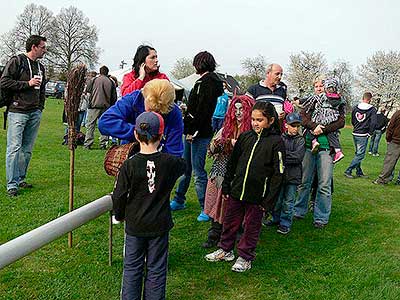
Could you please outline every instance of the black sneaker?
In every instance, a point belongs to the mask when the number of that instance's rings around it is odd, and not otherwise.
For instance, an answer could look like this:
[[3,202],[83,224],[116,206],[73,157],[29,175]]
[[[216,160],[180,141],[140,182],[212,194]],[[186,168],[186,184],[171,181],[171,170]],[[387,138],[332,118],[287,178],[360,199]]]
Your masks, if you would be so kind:
[[19,182],[19,187],[22,188],[33,188],[33,185],[26,182],[21,182],[20,184]]
[[353,179],[354,177],[351,173],[345,172],[344,171],[344,176],[348,178]]
[[279,222],[273,221],[272,219],[268,220],[267,219],[263,219],[262,222],[263,225],[267,227],[271,227],[279,225]]
[[285,235],[289,233],[290,232],[290,228],[282,225],[279,225],[278,230],[277,228],[277,233]]
[[368,178],[368,175],[364,174],[357,174],[355,175],[359,178]]
[[18,189],[16,188],[12,188],[8,190],[7,193],[9,197],[14,197],[18,196]]
[[208,240],[203,243],[202,246],[202,247],[206,249],[216,247],[218,243],[218,241],[208,239]]
[[326,227],[327,225],[328,224],[324,224],[319,222],[314,222],[313,224],[314,228],[318,229],[322,229]]
[[400,185],[400,180],[397,180],[395,183],[395,185]]

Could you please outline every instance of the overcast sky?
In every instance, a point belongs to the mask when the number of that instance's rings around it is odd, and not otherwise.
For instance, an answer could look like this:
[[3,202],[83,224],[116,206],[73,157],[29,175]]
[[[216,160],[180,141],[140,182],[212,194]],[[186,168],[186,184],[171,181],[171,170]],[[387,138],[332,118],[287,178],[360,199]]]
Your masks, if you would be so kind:
[[[233,73],[244,73],[239,62],[246,57],[255,57],[259,54],[263,55],[267,61],[279,63],[285,68],[289,61],[289,55],[305,51],[322,52],[330,64],[339,59],[350,62],[354,69],[359,65],[366,63],[366,59],[378,50],[400,50],[400,1],[394,0],[338,0],[334,1],[300,0],[273,1],[265,0],[233,0],[229,1],[209,0],[194,1],[188,0],[141,0],[137,1],[129,0],[69,0],[38,0],[34,3],[44,5],[56,15],[62,7],[74,6],[81,10],[99,30],[98,46],[102,49],[100,64],[105,64],[112,70],[117,69],[121,59],[131,64],[137,46],[147,42],[157,49],[162,70],[169,72],[175,61],[182,57],[192,58],[199,51],[206,50],[212,53],[220,66],[219,71]],[[16,18],[31,1],[15,0],[0,0],[0,34],[8,31],[14,26]]]

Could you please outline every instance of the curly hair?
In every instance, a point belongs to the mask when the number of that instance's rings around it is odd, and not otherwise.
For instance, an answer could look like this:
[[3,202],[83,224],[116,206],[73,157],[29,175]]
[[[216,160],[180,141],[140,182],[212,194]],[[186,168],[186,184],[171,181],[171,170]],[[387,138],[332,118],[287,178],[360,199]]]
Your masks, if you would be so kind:
[[172,109],[174,104],[175,96],[175,90],[172,84],[168,80],[164,79],[154,79],[145,84],[142,93],[144,97],[146,105],[149,110],[157,112],[161,114],[168,114]]
[[[251,129],[251,116],[252,108],[255,102],[252,98],[246,95],[239,95],[233,97],[230,104],[224,120],[223,126],[220,143],[224,148],[224,152],[229,154],[232,149],[231,139],[235,137],[235,133],[239,134],[243,132],[247,131]],[[236,103],[242,103],[242,120],[239,128],[236,119],[235,112],[236,108],[235,107]]]

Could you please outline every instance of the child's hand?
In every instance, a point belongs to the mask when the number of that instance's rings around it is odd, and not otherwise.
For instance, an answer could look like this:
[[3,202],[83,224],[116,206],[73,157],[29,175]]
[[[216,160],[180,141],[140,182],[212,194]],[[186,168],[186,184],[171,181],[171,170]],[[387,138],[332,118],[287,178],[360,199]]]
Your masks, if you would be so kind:
[[238,139],[231,139],[231,143],[233,147],[234,146],[237,140]]
[[266,209],[260,205],[259,204],[259,208],[264,212],[266,211]]

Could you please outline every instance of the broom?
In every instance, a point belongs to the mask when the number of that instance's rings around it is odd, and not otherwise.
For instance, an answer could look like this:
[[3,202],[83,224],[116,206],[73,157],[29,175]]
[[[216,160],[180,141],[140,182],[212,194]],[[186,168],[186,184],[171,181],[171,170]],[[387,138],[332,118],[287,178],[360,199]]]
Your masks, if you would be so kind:
[[[75,159],[76,137],[76,122],[78,115],[78,111],[85,83],[85,78],[87,70],[85,64],[80,64],[70,70],[68,74],[67,85],[67,94],[65,100],[65,111],[67,119],[68,127],[68,146],[70,153],[70,169],[69,192],[69,212],[73,211],[74,195],[74,163]],[[68,232],[68,245],[71,249],[72,245],[72,232]]]

